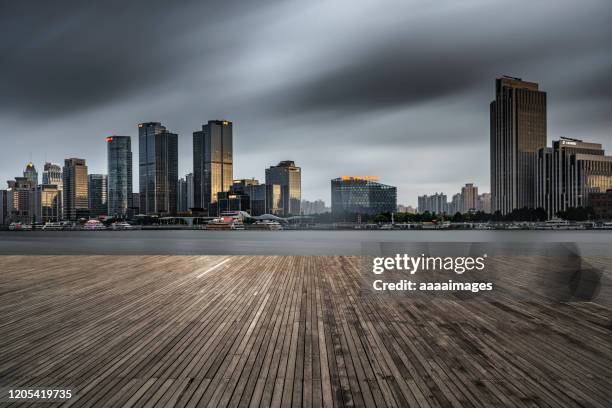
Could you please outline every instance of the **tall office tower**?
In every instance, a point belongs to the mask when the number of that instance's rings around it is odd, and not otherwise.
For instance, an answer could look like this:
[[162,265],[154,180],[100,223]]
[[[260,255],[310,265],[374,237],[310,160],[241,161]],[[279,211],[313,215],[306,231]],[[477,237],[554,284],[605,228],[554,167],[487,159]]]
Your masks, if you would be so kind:
[[108,188],[108,206],[107,215],[118,218],[123,218],[127,217],[130,209],[133,205],[132,200],[133,188],[131,138],[130,136],[110,136],[106,138],[107,146]]
[[88,218],[89,214],[88,205],[89,207],[88,192],[88,170],[84,159],[75,158],[65,159],[63,170],[63,217],[68,220],[75,221],[81,218]]
[[188,211],[188,205],[187,203],[188,199],[187,182],[185,178],[181,178],[178,180],[177,191],[177,211],[179,213]]
[[578,139],[563,138],[553,142],[552,148],[543,148],[538,151],[536,166],[536,206],[544,208],[549,218],[553,217],[560,211],[564,211],[572,207],[586,207],[590,205],[590,195],[594,193],[603,193],[612,188],[612,156],[606,156],[601,144],[585,142]]
[[269,202],[274,204],[272,214],[281,215],[300,215],[301,191],[301,168],[296,166],[293,161],[282,161],[276,166],[272,166],[265,170],[266,184],[271,192],[272,196]]
[[193,173],[188,173],[185,178],[187,185],[187,209],[189,210],[193,208],[194,208],[194,180]]
[[61,190],[63,185],[62,178],[62,169],[60,165],[55,163],[45,162],[42,177],[42,184],[52,185],[56,185]]
[[211,120],[206,125],[202,125],[202,130],[193,132],[193,183],[194,207],[207,209],[210,204],[215,202],[219,192],[228,192],[232,184],[233,178],[233,123],[226,120]]
[[8,191],[6,190],[0,190],[0,225],[5,225],[8,221]]
[[478,198],[478,187],[474,186],[473,183],[468,183],[461,188],[461,201],[460,208],[461,206],[460,212],[464,213],[471,212],[475,211],[477,206]]
[[35,184],[33,185],[38,185],[38,174],[34,165],[31,161],[30,163],[27,164],[25,169],[23,173],[23,177],[24,177]]
[[538,150],[546,146],[547,129],[546,118],[546,93],[538,90],[538,84],[524,81],[518,78],[504,77],[496,79],[496,99],[490,103],[490,156],[492,207],[492,211],[499,211],[503,214],[509,213],[514,209],[526,207],[535,208],[535,159]]
[[178,135],[170,132],[158,122],[139,123],[139,169],[140,213],[148,215],[161,214],[175,214],[177,209],[178,158]]
[[35,194],[35,218],[37,223],[57,222],[61,220],[62,214],[62,189],[56,184],[42,184],[37,186]]
[[24,177],[17,177],[13,180],[8,181],[7,198],[7,214],[9,222],[31,223],[35,221],[35,196],[36,184],[32,179]]
[[88,177],[88,189],[89,211],[90,217],[98,217],[104,215],[108,215],[108,197],[107,193],[108,189],[108,182],[107,175],[99,174],[90,174]]

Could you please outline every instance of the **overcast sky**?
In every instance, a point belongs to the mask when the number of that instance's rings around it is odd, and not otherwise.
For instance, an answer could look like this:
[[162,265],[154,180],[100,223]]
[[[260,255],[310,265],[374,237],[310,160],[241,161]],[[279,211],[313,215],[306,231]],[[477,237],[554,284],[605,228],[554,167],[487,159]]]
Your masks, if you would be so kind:
[[537,82],[548,94],[548,141],[564,135],[601,143],[612,153],[612,0],[456,1],[359,1],[355,0],[249,1],[24,1],[0,0],[0,181],[19,176],[30,159],[41,173],[44,160],[62,163],[65,157],[86,158],[90,173],[106,173],[106,135],[133,135],[133,150],[137,159],[137,122],[160,121],[179,136],[179,172],[183,175],[192,170],[192,132],[210,119],[226,119],[234,121],[234,178],[256,177],[263,181],[265,168],[282,160],[294,160],[302,169],[302,198],[311,200],[322,198],[330,205],[330,179],[343,175],[379,175],[383,183],[398,186],[398,203],[415,205],[417,195],[442,191],[452,196],[465,182],[475,182],[481,191],[489,191],[489,104],[494,95],[494,79],[502,73]]

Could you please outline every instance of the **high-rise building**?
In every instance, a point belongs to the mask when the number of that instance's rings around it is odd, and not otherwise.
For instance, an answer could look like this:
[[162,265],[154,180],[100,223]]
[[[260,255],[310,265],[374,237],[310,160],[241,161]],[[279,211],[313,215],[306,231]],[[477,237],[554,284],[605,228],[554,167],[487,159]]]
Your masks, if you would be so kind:
[[457,193],[452,196],[451,200],[448,204],[448,214],[453,215],[454,215],[458,212],[462,212],[461,199],[461,193]]
[[110,136],[106,138],[107,146],[108,188],[108,206],[107,215],[119,218],[124,218],[128,216],[129,210],[133,205],[132,201],[133,187],[131,137],[129,136]]
[[226,120],[211,120],[206,125],[202,125],[202,130],[193,133],[193,185],[194,207],[207,209],[211,203],[216,202],[219,192],[228,192],[232,184],[233,178],[233,123]]
[[8,221],[12,222],[29,223],[35,222],[35,197],[38,177],[35,168],[30,162],[23,173],[23,177],[17,177],[13,180],[9,180],[6,199]]
[[442,214],[448,212],[447,200],[447,196],[442,193],[436,193],[430,196],[426,195],[418,196],[418,211],[421,213],[427,211],[431,213]]
[[6,190],[0,190],[0,225],[4,225],[8,223],[8,191]]
[[108,182],[107,175],[99,174],[90,174],[88,177],[88,189],[89,211],[90,217],[99,217],[107,214],[108,210]]
[[552,148],[545,147],[539,150],[537,155],[535,188],[536,194],[536,207],[541,207],[545,209],[549,218],[553,217],[560,211],[564,211],[572,207],[586,207],[590,205],[589,198],[591,193],[603,193],[612,188],[612,156],[606,156],[601,144],[585,142],[578,139],[563,138],[553,142]]
[[62,216],[62,189],[56,184],[42,184],[37,186],[35,194],[35,218],[37,223],[57,222],[61,220]]
[[63,171],[63,217],[68,220],[75,221],[81,218],[85,218],[89,217],[88,172],[85,159],[71,158],[65,160]]
[[461,197],[460,212],[464,213],[476,211],[478,199],[478,187],[474,186],[473,183],[467,183],[461,189]]
[[45,162],[42,177],[42,184],[53,185],[57,185],[59,190],[62,190],[63,185],[62,176],[62,169],[60,165],[55,163]]
[[187,203],[188,199],[188,193],[187,182],[185,178],[181,178],[178,180],[177,191],[177,212],[182,213],[187,212],[189,208]]
[[496,98],[490,105],[490,151],[492,211],[499,211],[503,214],[509,213],[514,209],[526,207],[535,208],[535,160],[538,150],[546,146],[547,129],[546,116],[546,92],[540,91],[537,83],[525,82],[518,78],[504,77],[496,79]]
[[479,195],[478,194],[478,198],[476,206],[476,210],[479,211],[489,214],[491,213],[491,194],[489,193],[483,193]]
[[293,161],[281,161],[278,165],[269,167],[265,172],[266,182],[271,195],[269,201],[271,214],[287,216],[288,215],[300,215],[301,189],[301,168],[296,166]]
[[187,198],[187,209],[189,210],[193,208],[194,208],[194,180],[193,173],[188,173],[185,178],[187,186],[186,188]]
[[332,214],[337,217],[354,214],[376,214],[388,212],[391,213],[395,212],[397,208],[397,192],[396,187],[382,184],[377,182],[378,177],[374,176],[342,176],[331,181]]
[[178,135],[170,132],[158,122],[139,123],[139,171],[140,213],[150,215],[175,214],[177,209],[178,158]]
[[34,165],[32,162],[31,162],[26,165],[26,168],[23,173],[23,176],[34,184],[35,186],[38,185],[38,174]]

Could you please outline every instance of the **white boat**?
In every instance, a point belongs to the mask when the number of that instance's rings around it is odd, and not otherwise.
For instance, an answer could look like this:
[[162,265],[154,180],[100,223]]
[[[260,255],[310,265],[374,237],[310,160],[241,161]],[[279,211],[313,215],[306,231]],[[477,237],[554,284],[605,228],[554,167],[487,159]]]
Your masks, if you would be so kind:
[[612,230],[612,222],[604,222],[596,224],[593,227],[593,229]]
[[112,229],[115,230],[130,230],[134,229],[134,226],[126,222],[116,222],[112,224]]
[[59,222],[47,222],[42,228],[42,230],[49,231],[55,231],[62,230],[65,228],[64,227],[63,223]]
[[90,231],[95,230],[105,230],[107,229],[105,225],[99,221],[97,220],[89,220],[84,224],[83,229],[86,230]]
[[553,218],[542,223],[537,224],[536,229],[543,230],[580,230],[585,229],[585,225],[570,223],[570,221],[557,218]]
[[279,222],[271,220],[260,220],[262,221],[257,221],[249,226],[250,229],[271,230],[282,230],[283,228],[281,224]]
[[231,217],[224,217],[222,218],[217,218],[209,222],[206,226],[206,230],[244,230],[244,224],[238,219]]

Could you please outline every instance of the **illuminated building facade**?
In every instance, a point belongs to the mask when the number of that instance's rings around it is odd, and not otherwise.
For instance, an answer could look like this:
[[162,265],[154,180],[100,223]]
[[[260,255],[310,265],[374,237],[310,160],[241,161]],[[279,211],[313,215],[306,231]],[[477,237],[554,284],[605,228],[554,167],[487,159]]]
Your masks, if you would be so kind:
[[496,98],[490,105],[490,151],[492,211],[500,210],[502,214],[510,213],[514,209],[526,207],[535,208],[535,160],[538,150],[546,146],[547,125],[546,120],[547,105],[546,93],[539,90],[537,83],[525,82],[518,78],[503,77],[496,80]]
[[376,214],[388,212],[395,212],[397,207],[397,192],[396,187],[382,184],[377,181],[379,177],[371,176],[342,176],[331,181],[332,215],[339,216],[351,214]]
[[272,166],[267,169],[265,173],[267,187],[269,196],[268,204],[269,214],[284,216],[300,214],[301,194],[301,168],[296,166],[293,161],[282,161],[276,166]]
[[56,184],[42,184],[37,186],[35,196],[35,218],[37,223],[58,222],[62,220],[62,189]]
[[552,147],[539,149],[535,165],[536,169],[536,181],[535,185],[536,197],[536,206],[544,208],[547,212],[549,218],[553,217],[560,211],[564,211],[572,207],[587,207],[591,205],[589,201],[591,193],[605,193],[608,189],[612,189],[612,156],[606,156],[601,144],[585,142],[579,139],[563,138],[554,142]]
[[233,182],[233,123],[226,120],[211,120],[206,125],[202,125],[202,130],[193,132],[193,207],[207,209],[211,203],[216,202],[219,192],[228,192]]
[[89,218],[89,212],[88,175],[88,170],[85,159],[75,158],[65,159],[63,170],[63,216],[68,220],[75,221],[81,218]]

